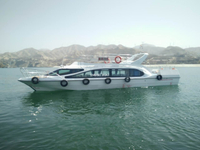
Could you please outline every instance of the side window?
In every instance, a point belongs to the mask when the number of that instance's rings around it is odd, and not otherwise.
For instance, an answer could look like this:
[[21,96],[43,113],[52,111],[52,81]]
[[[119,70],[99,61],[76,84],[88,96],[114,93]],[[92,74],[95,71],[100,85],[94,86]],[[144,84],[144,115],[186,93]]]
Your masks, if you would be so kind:
[[139,70],[135,69],[130,69],[130,76],[135,77],[139,77],[144,75],[144,73]]
[[124,75],[125,77],[125,70],[121,69],[119,69],[119,76],[123,77]]
[[80,73],[82,74],[79,74],[71,76],[66,76],[65,79],[66,77],[69,78],[67,77],[71,78],[69,77],[76,78],[84,78],[84,73]]
[[109,69],[103,69],[101,72],[101,76],[105,76],[103,77],[109,76]]
[[79,72],[85,70],[83,69],[59,69],[61,70],[57,70],[57,73],[60,75],[65,75],[74,73]]
[[109,77],[110,76],[110,72],[109,69],[101,69],[103,70],[99,69],[97,70],[93,70],[89,71],[74,75],[70,76],[66,76],[65,78],[92,78],[105,77]]
[[101,76],[101,72],[103,71],[100,70],[94,70],[92,71],[93,77],[100,77]]
[[111,73],[112,71],[112,77],[125,77],[129,76],[129,69],[112,69]]
[[89,78],[87,77],[92,77],[92,72],[90,71],[83,73],[85,74],[84,77]]
[[118,77],[119,76],[118,71],[118,69],[112,69],[111,74],[112,72],[112,77]]
[[92,71],[89,71],[85,72],[71,76],[67,76],[64,78],[88,78],[92,77]]
[[74,73],[79,72],[85,70],[83,69],[71,69],[71,72],[69,73]]
[[120,69],[119,68],[118,73],[120,77],[124,77],[129,76],[129,73],[127,69]]
[[130,74],[129,69],[126,69],[125,71],[125,75],[126,77],[130,76]]
[[66,69],[68,70],[65,69],[61,69],[63,70],[58,70],[58,74],[61,75],[69,74],[70,72],[70,70]]

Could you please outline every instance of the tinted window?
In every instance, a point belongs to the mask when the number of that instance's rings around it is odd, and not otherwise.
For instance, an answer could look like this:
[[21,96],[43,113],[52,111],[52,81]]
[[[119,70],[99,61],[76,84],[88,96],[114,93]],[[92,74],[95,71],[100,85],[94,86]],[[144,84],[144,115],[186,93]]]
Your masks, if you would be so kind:
[[93,77],[100,77],[101,75],[101,70],[94,70],[92,71]]
[[144,73],[139,70],[135,69],[130,69],[130,76],[133,77],[139,77],[144,75]]
[[63,75],[70,74],[78,72],[83,71],[83,69],[59,69],[58,72],[59,75]]
[[113,69],[111,70],[112,74],[112,77],[124,77],[129,76],[129,69]]
[[139,70],[135,69],[99,69],[97,70],[92,70],[81,73],[75,75],[69,76],[64,77],[67,78],[91,78],[108,77],[128,77],[126,76],[135,77],[139,77],[144,75],[144,73]]
[[65,75],[74,73],[79,72],[85,70],[83,69],[61,69],[57,70],[48,74],[50,76],[57,76],[57,74],[61,75]]
[[110,76],[109,75],[109,69],[103,69],[101,72],[101,76],[106,77]]
[[83,73],[85,75],[83,76],[87,78],[88,77],[92,77],[92,71],[90,71]]
[[84,73],[80,73],[82,74],[79,74],[71,76],[67,76],[64,78],[71,78],[69,77],[78,78],[84,78]]
[[88,78],[92,77],[92,71],[89,71],[85,72],[71,76],[67,76],[64,78]]
[[69,74],[70,72],[70,70],[62,69],[63,70],[58,70],[58,74],[61,75]]
[[99,69],[97,70],[93,70],[85,72],[75,75],[69,76],[64,77],[67,78],[94,78],[97,77],[95,78],[100,77],[108,77],[109,75],[109,69],[101,69],[103,70]]

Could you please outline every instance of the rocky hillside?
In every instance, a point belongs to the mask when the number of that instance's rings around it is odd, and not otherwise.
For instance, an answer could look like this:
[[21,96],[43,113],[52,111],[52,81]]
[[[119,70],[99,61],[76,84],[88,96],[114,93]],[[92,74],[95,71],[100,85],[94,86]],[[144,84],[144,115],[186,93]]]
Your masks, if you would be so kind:
[[0,67],[49,67],[58,66],[62,64],[62,60],[64,60],[64,64],[69,64],[82,58],[82,59],[86,56],[104,56],[112,54],[133,54],[142,52],[146,52],[150,54],[145,63],[148,64],[168,64],[172,63],[181,64],[200,64],[200,47],[183,49],[179,47],[173,47],[171,46],[166,48],[153,46],[155,45],[142,44],[133,48],[126,47],[122,45],[101,45],[85,47],[80,45],[73,45],[66,47],[62,47],[51,50],[39,50],[32,48],[28,48],[17,52],[11,53],[6,53],[0,54]]

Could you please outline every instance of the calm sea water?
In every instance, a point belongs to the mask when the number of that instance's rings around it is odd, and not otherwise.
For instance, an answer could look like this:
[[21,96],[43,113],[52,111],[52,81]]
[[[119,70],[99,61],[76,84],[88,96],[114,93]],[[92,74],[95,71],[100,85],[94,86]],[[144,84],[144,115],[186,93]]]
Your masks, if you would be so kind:
[[33,92],[33,90],[16,80],[21,77],[20,69],[0,69],[0,149],[10,150],[11,149],[19,150],[28,149],[75,149],[100,149],[104,150],[129,149],[159,150],[163,149],[188,150],[195,150],[200,149],[200,82],[199,74],[200,73],[200,68],[178,68],[181,75],[180,84],[177,86],[172,86],[148,88],[137,88],[90,91],[73,91],[51,92]]

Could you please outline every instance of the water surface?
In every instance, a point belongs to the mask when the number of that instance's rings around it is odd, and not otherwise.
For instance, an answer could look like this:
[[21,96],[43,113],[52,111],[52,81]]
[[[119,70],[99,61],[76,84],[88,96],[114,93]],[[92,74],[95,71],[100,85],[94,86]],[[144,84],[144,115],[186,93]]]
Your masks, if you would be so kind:
[[182,150],[186,149],[200,149],[200,110],[200,100],[199,96],[200,90],[200,80],[198,76],[200,73],[200,68],[194,67],[192,68],[178,68],[181,75],[180,84],[175,86],[140,88],[115,89],[109,90],[83,91],[36,92],[35,93],[32,89],[17,81],[21,76],[19,69],[0,69],[0,149],[77,149],[138,149],[150,150],[171,149],[178,149]]

